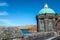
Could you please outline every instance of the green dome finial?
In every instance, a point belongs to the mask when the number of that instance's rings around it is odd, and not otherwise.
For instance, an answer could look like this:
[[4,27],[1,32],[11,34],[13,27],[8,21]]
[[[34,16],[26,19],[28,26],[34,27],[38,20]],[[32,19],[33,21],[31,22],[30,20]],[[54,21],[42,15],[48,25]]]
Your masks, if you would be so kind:
[[49,6],[45,3],[44,8],[39,11],[39,14],[46,14],[44,13],[51,14],[55,14],[55,11],[52,9],[47,7]]
[[44,8],[48,8],[48,6],[45,2]]

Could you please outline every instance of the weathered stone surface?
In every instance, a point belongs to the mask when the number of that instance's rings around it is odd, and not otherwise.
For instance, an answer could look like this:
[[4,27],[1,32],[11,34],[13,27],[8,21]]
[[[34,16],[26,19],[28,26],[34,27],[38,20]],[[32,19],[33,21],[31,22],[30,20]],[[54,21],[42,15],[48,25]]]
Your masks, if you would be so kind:
[[36,32],[38,33],[34,33],[30,35],[25,36],[24,39],[27,40],[44,40],[49,38],[55,36],[55,33],[53,32],[49,33],[51,32]]
[[10,27],[4,27],[0,29],[0,39],[8,39],[9,40],[10,39],[19,38],[23,37],[23,33],[19,30],[21,29]]
[[23,33],[19,30],[21,29],[10,27],[4,27],[0,29],[0,40],[6,39],[7,40],[44,40],[51,37],[55,36],[55,33],[53,32],[38,32],[27,35],[23,35]]

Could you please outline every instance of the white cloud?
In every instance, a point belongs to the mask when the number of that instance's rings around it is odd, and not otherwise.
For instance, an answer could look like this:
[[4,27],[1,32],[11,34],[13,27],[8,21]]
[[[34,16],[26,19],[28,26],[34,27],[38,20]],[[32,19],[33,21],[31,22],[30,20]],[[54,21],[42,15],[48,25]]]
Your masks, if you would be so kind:
[[19,26],[19,24],[16,24],[11,21],[12,20],[4,19],[0,19],[0,27],[2,25],[3,26],[7,26],[8,28],[8,26],[12,27],[15,26]]
[[0,5],[1,6],[7,6],[9,5],[5,2],[1,2]]
[[1,11],[0,14],[1,15],[7,15],[9,14],[5,11]]
[[11,21],[7,19],[0,19],[0,22],[7,24],[11,24]]

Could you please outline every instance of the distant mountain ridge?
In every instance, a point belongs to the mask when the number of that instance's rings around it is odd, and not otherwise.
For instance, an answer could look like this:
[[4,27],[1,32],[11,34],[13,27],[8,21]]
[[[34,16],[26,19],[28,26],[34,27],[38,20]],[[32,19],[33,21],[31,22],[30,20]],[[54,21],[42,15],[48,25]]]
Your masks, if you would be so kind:
[[[20,26],[7,26],[10,27],[22,29],[28,29],[29,32],[37,32],[37,25],[24,25]],[[4,26],[0,26],[0,28],[6,27]]]
[[22,29],[28,29],[37,25],[23,25],[21,26],[17,26],[17,28]]

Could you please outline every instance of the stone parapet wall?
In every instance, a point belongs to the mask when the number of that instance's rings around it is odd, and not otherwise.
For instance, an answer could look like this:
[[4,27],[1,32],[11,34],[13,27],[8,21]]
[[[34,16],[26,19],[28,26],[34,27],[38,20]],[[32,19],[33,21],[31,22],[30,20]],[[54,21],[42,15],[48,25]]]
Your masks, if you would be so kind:
[[18,39],[23,37],[23,34],[20,29],[16,28],[8,27],[4,27],[0,29],[0,40],[11,40],[17,38],[18,38]]
[[51,37],[53,37],[57,35],[56,32],[36,32],[38,33],[34,33],[29,35],[25,35],[24,40],[43,40],[47,39]]

